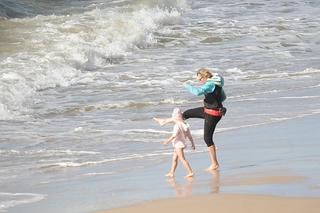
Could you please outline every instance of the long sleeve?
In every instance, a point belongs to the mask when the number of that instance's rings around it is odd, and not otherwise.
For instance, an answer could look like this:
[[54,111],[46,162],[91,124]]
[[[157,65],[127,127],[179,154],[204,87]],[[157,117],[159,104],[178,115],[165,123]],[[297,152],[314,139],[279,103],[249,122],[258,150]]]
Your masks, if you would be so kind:
[[191,93],[197,96],[203,95],[204,94],[213,92],[215,88],[215,85],[213,81],[209,80],[202,86],[203,87],[198,88],[191,86],[193,85],[187,84],[186,83],[185,88]]

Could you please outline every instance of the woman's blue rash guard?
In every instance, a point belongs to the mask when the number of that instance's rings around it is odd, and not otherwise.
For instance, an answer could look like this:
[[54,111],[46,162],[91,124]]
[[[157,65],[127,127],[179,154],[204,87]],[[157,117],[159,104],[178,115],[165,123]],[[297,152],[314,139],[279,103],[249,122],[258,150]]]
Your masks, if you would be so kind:
[[215,87],[216,85],[221,87],[221,102],[223,102],[226,98],[226,97],[225,93],[222,87],[224,86],[224,78],[218,75],[214,75],[211,79],[208,79],[204,85],[198,89],[189,84],[186,84],[185,86],[188,91],[193,94],[197,96],[203,95],[205,94],[212,93],[215,89]]
[[201,87],[200,88],[196,88],[189,84],[186,84],[185,86],[188,91],[193,94],[197,96],[203,95],[208,93],[212,93],[214,91],[215,87],[214,81],[209,79],[210,80],[207,80],[205,84]]

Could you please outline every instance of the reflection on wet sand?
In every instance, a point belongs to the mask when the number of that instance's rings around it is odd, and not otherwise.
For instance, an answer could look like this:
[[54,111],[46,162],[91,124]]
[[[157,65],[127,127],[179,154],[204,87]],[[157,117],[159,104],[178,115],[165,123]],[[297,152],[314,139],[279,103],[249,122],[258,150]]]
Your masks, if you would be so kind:
[[[195,180],[196,182],[195,178],[186,178],[184,183],[178,183],[174,177],[172,177],[167,179],[168,184],[174,189],[177,198],[178,197],[184,197],[193,195],[192,192],[192,190],[194,186]],[[213,176],[210,179],[209,183],[209,187],[211,188],[210,192],[213,193],[219,193],[220,191],[220,171],[218,170],[208,172]]]
[[219,193],[220,191],[220,171],[218,170],[213,170],[208,173],[212,174],[212,178],[210,184],[211,190],[212,188],[211,192],[214,193]]
[[186,182],[183,184],[181,184],[177,183],[177,182],[173,176],[172,178],[168,178],[167,181],[171,187],[175,190],[175,193],[177,197],[182,197],[191,196],[192,194],[192,189],[193,181],[194,181],[192,177],[188,178],[186,178]]

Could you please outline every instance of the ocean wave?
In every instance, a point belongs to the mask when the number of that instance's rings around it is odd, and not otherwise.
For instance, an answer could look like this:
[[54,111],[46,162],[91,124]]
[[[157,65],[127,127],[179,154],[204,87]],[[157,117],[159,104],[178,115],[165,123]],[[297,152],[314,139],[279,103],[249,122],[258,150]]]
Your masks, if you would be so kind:
[[156,7],[164,9],[178,9],[182,10],[189,9],[190,7],[187,0],[135,0],[131,1],[131,7],[135,8],[136,7],[147,7],[154,8]]
[[165,9],[175,8],[184,9],[189,7],[186,0],[138,0],[130,1],[126,0],[122,1],[110,0],[95,0],[81,1],[77,0],[59,1],[37,1],[37,2],[21,0],[2,0],[0,3],[0,17],[9,18],[20,18],[33,17],[39,15],[49,15],[56,14],[61,15],[82,13],[93,8],[100,8],[102,9],[126,6],[130,8],[137,8],[146,7],[153,8],[157,7]]
[[32,13],[32,8],[26,4],[20,1],[10,0],[4,0],[0,1],[0,17],[7,18],[21,18],[26,16],[31,13]]
[[[75,114],[87,112],[92,112],[100,110],[124,109],[130,109],[134,108],[136,109],[140,109],[152,106],[165,105],[170,104],[168,105],[173,105],[187,103],[189,102],[186,100],[182,100],[170,98],[167,99],[164,99],[156,101],[147,101],[149,100],[142,101],[144,100],[136,101],[132,100],[120,102],[110,103],[99,103],[90,105],[80,106],[70,107],[66,109],[55,109],[49,110],[45,113],[40,115],[43,116],[51,116],[71,114]],[[75,131],[82,131],[81,126],[80,129],[75,129]]]
[[[83,78],[88,82],[94,82],[96,75],[88,75],[88,71],[92,72],[115,63],[119,63],[137,49],[146,48],[157,44],[157,40],[153,34],[165,26],[180,23],[181,13],[174,7],[169,9],[157,7],[138,7],[134,10],[127,11],[116,8],[108,8],[104,9],[98,8],[80,14],[39,16],[29,18],[6,20],[6,27],[2,32],[1,42],[8,46],[0,48],[10,49],[10,51],[4,51],[0,65],[0,93],[4,95],[0,97],[0,120],[14,119],[22,115],[32,114],[28,105],[32,104],[32,97],[39,91],[56,87],[66,87],[83,82]],[[30,103],[26,103],[28,99]]]
[[295,72],[287,71],[279,71],[267,73],[261,73],[250,71],[245,72],[240,69],[236,68],[232,68],[234,69],[228,69],[225,71],[229,79],[237,81],[255,81],[255,82],[263,80],[264,81],[271,81],[282,80],[283,78],[288,79],[294,79],[294,80],[302,78],[311,78],[315,76],[319,76],[320,74],[320,69],[310,68],[308,68],[304,70]]
[[[97,6],[96,1],[81,1],[77,0],[59,1],[40,1],[18,0],[1,0],[0,5],[0,17],[9,18],[9,19],[16,18],[20,18],[33,17],[38,15],[65,14],[79,13],[87,10],[93,7]],[[108,3],[110,4],[112,0],[109,0]]]

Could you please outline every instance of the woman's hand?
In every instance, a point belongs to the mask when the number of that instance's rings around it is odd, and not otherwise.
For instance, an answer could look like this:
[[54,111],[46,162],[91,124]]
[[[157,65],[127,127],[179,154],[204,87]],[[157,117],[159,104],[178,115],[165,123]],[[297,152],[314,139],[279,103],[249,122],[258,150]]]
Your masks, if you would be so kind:
[[188,81],[183,82],[184,87],[185,86],[191,84],[193,82],[190,80],[186,80]]

